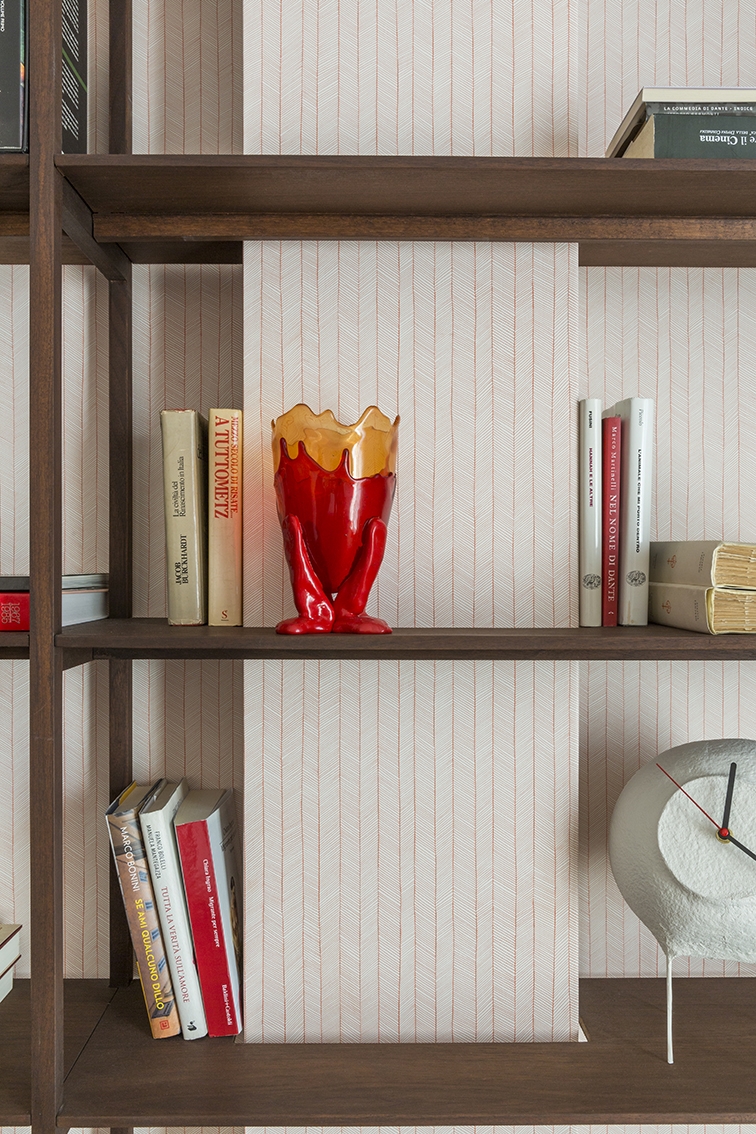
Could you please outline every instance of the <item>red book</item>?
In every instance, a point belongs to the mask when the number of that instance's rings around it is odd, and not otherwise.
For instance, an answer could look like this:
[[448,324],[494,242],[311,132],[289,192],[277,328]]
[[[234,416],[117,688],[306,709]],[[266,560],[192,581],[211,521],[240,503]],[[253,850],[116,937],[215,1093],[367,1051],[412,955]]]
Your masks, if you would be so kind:
[[602,626],[618,626],[619,570],[620,490],[621,425],[621,417],[604,417],[602,426]]
[[0,631],[28,631],[30,627],[30,621],[29,592],[0,592]]
[[238,834],[232,790],[191,790],[179,808],[174,821],[199,979],[210,1036],[236,1035],[241,1031],[242,1021],[241,999],[241,922],[242,878],[238,850]]

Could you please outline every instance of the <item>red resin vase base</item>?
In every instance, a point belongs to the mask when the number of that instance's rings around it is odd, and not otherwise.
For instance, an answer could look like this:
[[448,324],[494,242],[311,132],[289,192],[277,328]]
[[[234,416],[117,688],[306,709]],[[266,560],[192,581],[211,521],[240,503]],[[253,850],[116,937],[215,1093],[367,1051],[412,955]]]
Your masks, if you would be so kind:
[[319,634],[331,632],[333,624],[331,621],[326,622],[305,617],[297,617],[286,619],[277,624],[275,633],[282,634],[294,635],[301,634]]
[[363,614],[335,619],[332,629],[332,633],[367,634],[391,634],[393,629],[383,620]]

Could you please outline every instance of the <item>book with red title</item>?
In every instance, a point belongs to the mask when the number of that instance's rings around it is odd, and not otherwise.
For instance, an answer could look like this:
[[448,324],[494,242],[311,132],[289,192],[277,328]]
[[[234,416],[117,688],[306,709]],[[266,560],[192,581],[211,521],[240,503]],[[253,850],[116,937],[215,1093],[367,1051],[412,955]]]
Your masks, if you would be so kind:
[[242,621],[242,411],[238,409],[210,408],[208,417],[208,625],[240,626]]
[[174,821],[196,961],[209,1036],[237,1035],[242,1029],[241,990],[241,923],[242,879],[238,830],[232,789],[190,790],[178,810]]
[[602,506],[603,510],[602,527],[602,626],[616,626],[618,621],[619,544],[621,448],[621,418],[616,416],[602,418]]

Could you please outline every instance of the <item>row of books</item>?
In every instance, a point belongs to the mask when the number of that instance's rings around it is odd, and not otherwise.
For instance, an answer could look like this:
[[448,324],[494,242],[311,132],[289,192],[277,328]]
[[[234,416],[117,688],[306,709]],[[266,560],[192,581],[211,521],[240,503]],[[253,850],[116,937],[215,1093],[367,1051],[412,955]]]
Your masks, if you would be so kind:
[[606,151],[606,157],[649,158],[756,158],[756,88],[664,88],[648,87],[641,90],[612,139]]
[[160,413],[161,425],[167,565],[167,592],[168,622],[172,625],[240,626],[242,622],[242,410],[210,408],[208,419],[194,409],[165,410]]
[[[66,575],[62,577],[61,620],[63,626],[108,618],[108,574],[82,574],[77,575]],[[0,632],[28,631],[30,627],[30,576],[0,576]]]
[[185,1039],[239,1034],[242,1024],[241,990],[242,900],[238,831],[232,790],[190,790],[185,778],[177,783],[161,779],[151,785],[130,784],[108,808],[106,815],[110,840],[153,1038],[162,1038],[182,1034]]
[[10,993],[13,986],[14,972],[15,966],[20,958],[20,932],[21,926],[17,924],[0,924],[0,1002]]
[[602,413],[601,399],[587,398],[579,403],[579,516],[580,626],[646,625],[648,618],[648,582],[650,543],[650,510],[652,477],[654,404],[652,399],[633,397],[621,401]]
[[[0,4],[0,152],[29,152],[29,78],[26,64],[28,37],[28,0],[3,0]],[[62,0],[62,57],[61,88],[62,152],[67,153],[87,153],[87,79],[88,55],[87,4],[82,0]]]

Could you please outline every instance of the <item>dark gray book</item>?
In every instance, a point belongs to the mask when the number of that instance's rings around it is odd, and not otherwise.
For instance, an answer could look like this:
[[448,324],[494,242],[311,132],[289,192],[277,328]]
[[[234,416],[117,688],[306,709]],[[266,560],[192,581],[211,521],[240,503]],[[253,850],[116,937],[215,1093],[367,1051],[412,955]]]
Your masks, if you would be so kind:
[[621,156],[628,158],[756,158],[756,117],[746,115],[657,113],[650,117]]
[[0,152],[23,152],[27,150],[25,99],[25,0],[3,0],[0,10]]

